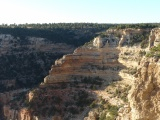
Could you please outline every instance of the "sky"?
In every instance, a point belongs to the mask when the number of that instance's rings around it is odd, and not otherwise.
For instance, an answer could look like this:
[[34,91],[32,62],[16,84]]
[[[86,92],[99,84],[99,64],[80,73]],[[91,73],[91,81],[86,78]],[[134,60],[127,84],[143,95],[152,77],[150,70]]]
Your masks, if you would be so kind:
[[0,0],[0,24],[11,24],[40,23],[79,23],[83,22],[88,23],[159,23],[160,21],[160,0]]

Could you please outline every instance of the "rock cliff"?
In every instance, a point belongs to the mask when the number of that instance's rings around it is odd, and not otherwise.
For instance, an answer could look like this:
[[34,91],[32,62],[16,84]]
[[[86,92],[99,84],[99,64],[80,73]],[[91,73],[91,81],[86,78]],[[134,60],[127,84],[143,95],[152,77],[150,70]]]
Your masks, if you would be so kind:
[[[146,57],[143,57],[138,64],[137,71],[134,78],[134,82],[128,96],[129,102],[129,103],[128,107],[124,107],[119,110],[120,116],[116,119],[119,120],[158,120],[160,119],[159,114],[159,73],[160,68],[159,57],[154,57],[150,58]],[[159,40],[160,29],[158,28],[151,30],[149,38],[149,49],[151,49],[155,46],[156,46],[160,43]],[[157,55],[159,51],[156,51]],[[150,52],[147,50],[146,50],[146,51]]]
[[[26,104],[19,103],[18,111],[4,112],[7,119],[16,119],[20,120],[22,119],[27,120],[34,119],[39,120],[66,119],[81,120],[85,117],[84,115],[90,110],[89,106],[95,106],[96,112],[93,111],[89,112],[89,116],[84,119],[88,120],[100,118],[110,118],[114,119],[118,114],[117,120],[159,120],[159,73],[160,75],[159,66],[159,59],[155,58],[146,58],[145,54],[150,51],[153,45],[158,44],[159,38],[159,28],[153,29],[152,28],[151,33],[149,29],[110,29],[106,31],[102,38],[100,35],[90,42],[76,49],[73,54],[64,55],[61,59],[56,60],[49,73],[44,79],[44,82],[39,85],[39,87],[29,92],[26,96]],[[95,101],[100,93],[104,94],[96,102]],[[140,42],[149,44],[149,46],[145,48]],[[11,107],[6,106],[5,111],[11,111]],[[10,105],[15,111],[15,107],[11,101]],[[119,109],[119,113],[113,113],[113,111],[117,111]],[[130,92],[127,100],[128,91]],[[113,97],[110,93],[114,93]],[[116,82],[116,85],[111,83]],[[130,86],[131,86],[131,90],[129,91]],[[105,87],[107,91],[104,91]],[[107,86],[111,88],[106,88]],[[123,105],[123,107],[119,107]]]
[[73,54],[69,54],[64,56],[60,59],[55,61],[55,66],[54,64],[49,72],[49,75],[44,78],[44,82],[45,84],[61,82],[70,82],[76,80],[74,79],[78,80],[83,76],[87,77],[88,76],[93,76],[91,77],[99,76],[103,79],[107,79],[108,82],[119,79],[115,74],[113,71],[117,72],[118,71],[119,71],[122,66],[118,63],[119,53],[122,51],[117,47],[121,47],[125,45],[130,45],[131,41],[135,39],[132,37],[138,34],[142,34],[146,30],[134,29],[114,30],[111,29],[106,32],[106,36],[102,38],[100,37],[95,38],[94,40],[86,45],[83,46],[76,49]]
[[160,119],[159,116],[159,105],[160,107],[159,100],[159,93],[160,95],[159,88],[160,88],[159,84],[160,66],[160,62],[153,59],[143,59],[140,64],[140,66],[137,70],[136,77],[137,75],[137,77],[133,86],[131,90],[130,98],[130,102],[132,117],[130,117],[134,120],[152,120],[150,119],[156,120]]
[[[13,36],[9,34],[1,34],[0,32],[0,62],[1,60],[0,67],[1,71],[0,72],[0,92],[7,91],[19,88],[20,87],[28,87],[35,84],[40,83],[36,80],[41,79],[41,82],[45,75],[47,75],[48,71],[49,68],[52,63],[52,60],[54,60],[60,57],[65,54],[67,54],[73,52],[74,48],[74,46],[68,45],[64,43],[54,43],[50,41],[45,38],[39,37],[27,36],[23,38]],[[9,83],[11,84],[9,86],[8,82]]]
[[152,29],[150,33],[149,40],[149,47],[156,46],[159,44],[160,40],[160,28],[154,28],[156,29]]

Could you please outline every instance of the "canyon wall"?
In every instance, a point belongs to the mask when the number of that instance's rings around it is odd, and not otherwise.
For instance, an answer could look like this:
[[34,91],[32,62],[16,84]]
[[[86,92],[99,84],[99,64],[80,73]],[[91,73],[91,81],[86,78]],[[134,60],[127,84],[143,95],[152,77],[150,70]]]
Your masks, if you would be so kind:
[[[116,119],[119,120],[158,120],[160,119],[159,114],[159,91],[160,85],[159,87],[160,64],[159,57],[155,57],[157,56],[151,58],[144,56],[138,63],[137,71],[134,78],[134,82],[128,96],[129,102],[129,103],[128,107],[124,107],[119,110],[119,117]],[[154,46],[158,46],[160,43],[160,29],[158,28],[151,30],[149,38],[149,47],[145,50],[149,53],[151,48],[152,49]],[[154,54],[158,54],[160,52],[158,51]],[[150,52],[153,54],[155,53]]]
[[[57,119],[62,119],[67,114],[63,112],[64,105],[65,101],[63,97],[67,100],[71,100],[73,99],[67,98],[67,94],[70,98],[75,93],[72,91],[77,91],[83,88],[83,90],[88,91],[93,94],[91,89],[89,87],[89,80],[93,80],[95,78],[101,80],[102,84],[110,84],[115,81],[126,79],[131,79],[130,83],[127,84],[133,85],[129,93],[128,102],[125,106],[119,109],[119,115],[116,120],[159,120],[159,73],[160,75],[159,66],[159,59],[155,58],[146,58],[143,52],[149,52],[153,45],[157,45],[160,38],[160,29],[158,28],[151,30],[151,34],[149,29],[129,29],[122,29],[118,30],[114,29],[110,29],[106,31],[105,37],[97,37],[92,41],[76,49],[73,54],[69,54],[65,55],[60,59],[56,60],[54,65],[52,65],[51,69],[48,75],[44,78],[44,82],[41,83],[38,88],[28,93],[28,99],[27,97],[29,103],[34,102],[34,104],[41,103],[41,99],[47,98],[48,103],[50,103],[52,97],[56,98],[57,96],[62,98],[59,103],[55,103],[57,108],[62,108],[58,111],[61,111]],[[50,120],[57,116],[40,117],[32,114],[38,111],[30,111],[22,106],[18,108],[18,111],[10,112],[12,108],[5,106],[4,109],[7,120],[11,119],[26,120],[36,119],[37,120],[43,120],[47,119]],[[139,44],[140,36],[141,34],[145,34],[145,38],[148,34],[148,40],[149,46],[146,48],[141,48]],[[122,71],[127,68],[132,68],[136,69],[136,73],[133,78],[133,76],[125,76]],[[67,85],[60,89],[58,86],[63,84]],[[74,83],[73,88],[68,86]],[[46,108],[49,109],[47,104]],[[80,83],[77,85],[76,87],[76,83]],[[43,92],[42,89],[46,89]],[[41,98],[38,97],[41,96]]]
[[159,100],[160,90],[159,92],[160,87],[159,85],[160,79],[159,81],[160,73],[160,61],[158,61],[154,59],[144,59],[142,60],[141,61],[140,66],[137,70],[135,82],[130,92],[131,92],[129,99],[130,99],[131,115],[133,120],[152,120],[150,119],[156,120],[160,119],[159,116],[159,111],[160,111],[159,107],[160,105]]
[[15,52],[16,53],[18,49],[20,53],[21,51],[22,53],[21,49],[24,48],[26,48],[26,52],[31,51],[35,51],[33,50],[37,51],[46,52],[50,52],[54,53],[55,52],[60,53],[64,53],[66,54],[72,52],[74,50],[73,46],[65,44],[66,43],[54,43],[50,41],[45,38],[29,36],[25,36],[27,37],[23,39],[20,39],[20,37],[16,37],[16,38],[13,36],[9,34],[0,34],[0,55],[7,54]]
[[[79,80],[81,76],[90,76],[94,77],[95,76],[99,76],[103,79],[107,79],[108,82],[115,80],[117,80],[120,78],[116,78],[115,73],[112,74],[111,69],[115,68],[115,71],[119,71],[118,69],[122,67],[122,65],[120,65],[118,61],[119,55],[121,51],[121,47],[125,45],[129,45],[130,42],[133,36],[133,35],[140,34],[145,30],[128,29],[120,30],[115,30],[111,29],[111,30],[106,31],[106,37],[100,38],[102,37],[98,37],[93,40],[94,41],[87,44],[89,45],[85,45],[76,49],[73,54],[64,55],[61,59],[55,61],[55,65],[52,65],[52,67],[50,71],[49,70],[49,75],[44,78],[44,83],[47,84],[61,82],[70,82],[75,80],[75,79]],[[118,34],[121,36],[120,38],[115,35],[119,35]],[[99,69],[96,68],[100,67],[99,68]]]

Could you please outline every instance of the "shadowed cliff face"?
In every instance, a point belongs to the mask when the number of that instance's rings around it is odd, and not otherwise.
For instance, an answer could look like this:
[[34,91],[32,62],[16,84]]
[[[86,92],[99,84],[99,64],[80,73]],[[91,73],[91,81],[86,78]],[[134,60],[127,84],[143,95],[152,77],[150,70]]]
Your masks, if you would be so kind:
[[[142,59],[143,55],[143,51],[147,52],[150,49],[141,49],[138,41],[140,40],[139,35],[149,32],[149,30],[134,29],[114,30],[113,29],[106,31],[105,38],[98,37],[83,46],[76,49],[73,54],[69,54],[65,55],[60,59],[55,61],[55,63],[51,68],[48,75],[44,78],[44,82],[36,89],[34,89],[27,94],[25,103],[18,105],[18,113],[15,113],[15,116],[22,116],[18,119],[24,118],[25,114],[29,118],[41,120],[48,119],[52,119],[57,117],[57,119],[73,119],[77,120],[77,114],[86,113],[89,111],[87,106],[89,106],[93,101],[97,99],[97,95],[95,94],[94,90],[102,90],[112,82],[121,80],[125,79],[129,79],[133,80],[133,85],[129,99],[129,105],[122,110],[118,120],[127,120],[129,119],[134,120],[138,119],[139,120],[150,120],[152,115],[158,120],[158,115],[156,116],[157,111],[159,111],[158,107],[154,108],[155,105],[158,104],[158,92],[159,88],[158,83],[158,78],[159,74],[158,69],[158,62],[151,62],[150,60]],[[128,76],[123,73],[126,68],[130,74],[134,74],[137,70],[137,77],[135,81],[132,75]],[[12,104],[18,102],[13,100],[10,104],[8,110],[13,112],[14,104]],[[23,116],[20,111],[24,106],[28,112],[24,112]],[[4,115],[9,119],[10,113]],[[132,47],[132,43],[136,41],[136,44]],[[146,112],[149,108],[151,112]],[[149,102],[153,100],[156,102]],[[89,120],[89,116],[86,120]],[[26,120],[31,120],[29,119],[23,119]],[[150,116],[145,116],[148,114]]]
[[21,88],[31,87],[38,84],[39,82],[43,80],[44,76],[46,76],[51,65],[53,61],[65,54],[70,53],[72,53],[74,49],[74,46],[68,45],[64,43],[52,43],[45,39],[46,38],[34,37],[27,37],[23,40],[22,40],[18,37],[16,38],[9,34],[0,34],[0,70],[1,68],[0,75],[0,92],[4,92],[16,89]]

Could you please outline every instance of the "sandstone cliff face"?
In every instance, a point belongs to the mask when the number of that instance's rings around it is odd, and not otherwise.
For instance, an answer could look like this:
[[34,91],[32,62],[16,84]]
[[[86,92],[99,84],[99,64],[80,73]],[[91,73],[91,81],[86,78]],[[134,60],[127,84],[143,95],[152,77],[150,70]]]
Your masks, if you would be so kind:
[[[138,48],[140,47],[128,47],[133,39],[133,36],[135,36],[143,33],[146,30],[125,29],[123,30],[109,30],[106,32],[106,36],[102,38],[98,37],[93,40],[93,42],[88,43],[85,45],[76,49],[73,54],[69,54],[64,56],[60,59],[55,61],[55,65],[52,65],[52,67],[50,71],[49,70],[49,75],[44,78],[44,83],[40,85],[41,87],[49,85],[55,83],[53,84],[63,83],[61,82],[71,83],[75,81],[78,82],[82,82],[81,80],[86,77],[90,77],[94,78],[99,77],[104,81],[102,82],[110,83],[114,81],[116,81],[121,80],[124,75],[121,74],[121,70],[125,68],[126,67],[137,67],[140,60],[140,57],[138,53],[142,50]],[[31,92],[30,97],[30,101],[35,98],[33,94]],[[124,76],[126,77],[130,78],[128,76]],[[133,79],[132,76],[131,79]]]
[[[120,50],[118,47],[119,46],[121,47],[122,45],[127,43],[127,45],[128,45],[133,35],[140,34],[144,31],[143,30],[129,29],[122,30],[116,31],[111,29],[106,32],[106,37],[101,38],[101,37],[94,38],[93,42],[92,42],[85,46],[80,47],[75,50],[73,54],[66,55],[62,58],[58,60],[55,61],[55,66],[54,64],[49,72],[49,75],[44,78],[44,82],[45,84],[61,82],[70,82],[75,80],[73,79],[75,79],[79,80],[81,76],[90,76],[94,77],[99,76],[103,79],[107,79],[108,82],[115,80],[116,80],[120,79],[114,75],[116,74],[110,69],[114,68],[115,70],[116,71],[120,71],[119,70],[122,66],[118,61]],[[116,37],[115,35],[119,34],[120,36],[121,37]]]
[[[100,76],[103,78],[107,77],[110,72],[110,67],[109,69],[108,64],[113,63],[110,65],[111,67],[116,66],[115,69],[115,70],[119,68],[117,68],[118,60],[117,62],[118,49],[112,48],[109,49],[105,48],[98,49],[95,47],[89,48],[91,47],[83,47],[76,49],[74,53],[71,55],[64,55],[62,59],[58,60],[55,62],[56,64],[52,66],[52,68],[49,73],[51,73],[44,79],[44,83],[49,84],[49,83],[66,82],[70,82],[75,80],[75,79],[79,80],[81,76],[87,77],[90,76],[94,77],[99,76]],[[107,79],[117,79],[118,78],[114,78],[114,74],[113,76],[109,76],[111,77]],[[105,71],[105,73],[103,69],[107,69]],[[119,67],[121,67],[120,65]],[[109,81],[111,80],[107,80]]]
[[[138,44],[133,46],[129,45],[138,39],[135,36],[149,32],[149,30],[135,29],[129,29],[117,30],[111,29],[106,32],[106,36],[102,38],[103,37],[98,37],[83,46],[76,49],[73,54],[69,54],[65,55],[60,59],[56,60],[54,65],[52,65],[49,75],[44,78],[44,83],[41,83],[38,89],[29,92],[28,97],[28,102],[34,106],[33,111],[24,110],[23,107],[19,107],[18,115],[24,118],[24,120],[29,120],[30,118],[39,120],[52,119],[59,119],[75,117],[74,115],[65,113],[65,110],[74,110],[78,113],[82,112],[77,106],[75,101],[78,100],[79,92],[85,90],[86,94],[89,91],[93,95],[95,95],[90,88],[94,86],[98,88],[99,87],[92,80],[100,79],[98,82],[110,84],[111,82],[126,79],[128,83],[127,84],[133,85],[128,99],[129,103],[121,108],[119,110],[119,116],[116,120],[158,120],[159,106],[159,75],[160,73],[159,68],[160,62],[155,59],[147,59],[139,54],[143,51],[146,52],[150,49],[141,49]],[[149,37],[150,41],[149,43],[151,47],[151,41],[154,41],[155,44],[159,39],[159,29],[153,29]],[[50,115],[50,117],[44,116],[37,116],[42,110],[48,114],[51,107],[57,111],[58,116]],[[124,70],[130,68],[136,70],[137,72],[135,76],[131,75],[125,73]],[[90,111],[89,117],[85,118],[87,120],[96,119],[97,115]],[[9,112],[5,112],[5,116],[10,116]],[[93,86],[88,82],[93,82]],[[45,107],[42,103],[46,102]],[[141,60],[142,56],[144,58]],[[71,101],[71,103],[67,102]],[[87,103],[85,107],[88,105]],[[72,106],[69,105],[72,104]]]
[[159,100],[159,83],[160,67],[160,63],[159,61],[155,61],[155,59],[148,59],[144,58],[143,60],[142,58],[140,65],[137,70],[135,81],[133,85],[128,98],[129,98],[129,101],[130,105],[126,108],[121,108],[121,110],[119,110],[120,114],[122,114],[120,118],[116,119],[119,120],[158,120],[160,119],[159,116],[159,105],[160,107]]
[[130,92],[129,99],[131,111],[129,112],[131,113],[130,118],[132,120],[159,120],[159,110],[160,112],[159,105],[160,107],[159,98],[159,93],[160,95],[159,88],[160,88],[159,83],[160,67],[160,63],[158,60],[156,63],[154,59],[143,59],[140,64],[140,66],[137,70],[135,82]]
[[[137,71],[135,75],[134,82],[128,96],[129,101],[129,105],[126,107],[121,108],[119,111],[119,118],[118,116],[117,120],[158,120],[160,119],[159,114],[159,105],[160,107],[159,100],[159,88],[160,88],[159,84],[160,66],[160,62],[158,58],[156,57],[151,58],[143,57],[138,64]],[[152,29],[149,38],[149,48],[155,46],[157,46],[159,43],[159,36],[160,32],[159,28],[155,28],[157,29]]]
[[106,31],[107,33],[111,35],[111,37],[113,37],[119,41],[119,46],[121,47],[125,45],[129,45],[129,47],[131,43],[132,45],[138,41],[136,41],[137,37],[135,36],[137,36],[148,33],[150,30],[148,29],[135,29],[129,28],[127,29],[118,29],[120,30],[114,29],[110,29]]
[[152,29],[150,33],[149,40],[149,48],[153,46],[157,46],[159,44],[160,40],[160,28],[154,28],[156,29]]

